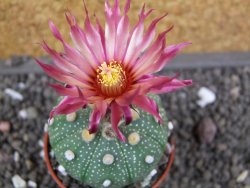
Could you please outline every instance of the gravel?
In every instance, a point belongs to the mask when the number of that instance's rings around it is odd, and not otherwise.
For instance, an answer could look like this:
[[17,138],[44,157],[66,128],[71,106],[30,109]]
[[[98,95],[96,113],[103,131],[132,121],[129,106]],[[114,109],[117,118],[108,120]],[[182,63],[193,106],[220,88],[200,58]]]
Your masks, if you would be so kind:
[[[176,139],[176,152],[174,164],[166,181],[162,187],[181,188],[244,188],[250,186],[250,179],[249,175],[250,163],[250,152],[249,148],[250,142],[250,108],[248,107],[250,103],[250,67],[245,66],[237,68],[220,68],[198,69],[180,70],[182,78],[192,78],[195,84],[191,87],[169,94],[161,96],[168,116],[172,123],[174,135]],[[10,75],[0,75],[0,122],[9,122],[11,128],[7,131],[0,131],[0,187],[7,188],[13,188],[13,178],[19,176],[29,186],[45,188],[50,187],[57,187],[55,183],[48,173],[42,157],[41,141],[44,129],[44,124],[47,123],[49,113],[55,100],[57,95],[47,86],[49,82],[52,82],[48,77],[42,74],[30,74]],[[209,142],[201,143],[196,132],[198,125],[207,117],[212,119],[217,128],[214,138]],[[201,108],[197,103],[199,99],[198,92],[202,87],[206,87],[216,95],[216,99],[213,103]],[[73,188],[81,187],[68,176],[64,176],[58,173],[59,176],[68,187]],[[17,100],[11,95],[4,93],[7,88],[15,91],[23,97],[23,100]],[[36,112],[27,118],[24,119],[18,115],[23,108],[28,112]],[[153,177],[153,181],[158,178],[159,174],[157,174]],[[53,160],[54,166],[58,165]],[[169,74],[175,74],[171,70]],[[162,170],[164,165],[158,169]]]

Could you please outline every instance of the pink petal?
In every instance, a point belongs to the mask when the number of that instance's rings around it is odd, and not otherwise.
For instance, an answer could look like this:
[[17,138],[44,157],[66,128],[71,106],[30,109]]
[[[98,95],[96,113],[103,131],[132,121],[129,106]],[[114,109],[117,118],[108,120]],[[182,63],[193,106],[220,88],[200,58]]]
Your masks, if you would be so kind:
[[50,118],[54,117],[55,115],[68,114],[72,113],[76,111],[85,105],[86,105],[86,101],[83,100],[78,98],[68,97],[66,97],[62,100],[61,100],[59,104],[55,107],[54,108],[51,112],[50,114]]
[[123,142],[127,141],[126,140],[126,139],[120,130],[119,131],[118,125],[120,121],[122,113],[120,108],[118,104],[116,102],[112,102],[114,103],[111,103],[111,121],[112,127],[115,132],[120,140]]
[[90,116],[89,129],[90,133],[94,133],[96,132],[101,119],[106,113],[107,109],[107,103],[104,101],[99,101],[97,102],[96,102],[95,106]]
[[156,30],[156,26],[159,21],[165,17],[166,17],[167,14],[166,14],[161,17],[156,19],[152,22],[147,30],[148,31],[144,34],[142,42],[138,45],[134,51],[134,52],[130,60],[129,61],[129,62],[133,62],[140,57],[143,52],[147,49],[152,42],[155,36],[156,31],[154,30]]
[[180,50],[181,50],[185,47],[190,45],[192,43],[180,43],[182,44],[172,45],[167,47],[164,51],[164,52],[155,64],[154,64],[149,68],[153,71],[148,72],[148,74],[157,72],[161,70],[162,70],[162,68],[174,58]]
[[70,26],[71,30],[70,34],[72,39],[72,40],[77,48],[81,53],[81,55],[85,57],[88,63],[90,63],[93,68],[97,68],[96,67],[99,63],[99,62],[96,57],[94,52],[93,49],[89,48],[89,46],[88,42],[86,38],[86,35],[82,30],[77,24],[74,17],[72,16],[70,12],[66,12],[66,17]]
[[126,92],[121,96],[115,99],[116,103],[117,103],[121,106],[127,106],[131,104],[135,97],[139,94],[141,89],[139,85],[138,87],[134,87],[136,88],[129,90],[131,91]]
[[61,70],[60,70],[53,66],[48,64],[45,64],[40,61],[36,59],[36,61],[44,71],[45,72],[51,77],[60,82],[69,84],[70,85],[74,85],[79,86],[85,88],[89,88],[87,87],[93,88],[89,86],[91,85],[87,85],[80,81],[70,76],[66,73]]
[[90,49],[95,49],[94,52],[95,55],[98,61],[101,62],[105,61],[105,57],[102,44],[101,37],[99,34],[99,32],[93,26],[90,21],[88,11],[85,3],[84,1],[84,6],[86,15],[85,24],[85,31],[87,42],[88,40],[88,45]]
[[127,125],[131,123],[132,119],[132,115],[131,110],[129,106],[125,106],[120,108],[122,109],[125,119],[126,123],[126,125]]
[[160,121],[159,122],[163,123],[163,121],[159,114],[157,106],[153,100],[148,97],[144,95],[139,95],[141,96],[138,96],[134,99],[133,104],[137,106],[143,110],[151,114],[156,118]]
[[[63,55],[58,53],[54,50],[52,49],[44,42],[42,45],[43,49],[52,57],[57,68],[63,71],[72,75],[72,77],[74,77],[78,79],[88,85],[88,82],[92,82],[92,80],[88,74],[86,74],[86,71],[81,71],[85,69],[78,68],[75,64],[73,64],[71,63],[69,59],[65,59],[68,58],[73,58],[73,60],[70,60],[73,61],[75,63],[78,59],[76,58],[78,58],[75,53],[72,52],[74,51],[67,51],[67,56],[63,56]],[[69,49],[69,48],[68,46],[67,48],[65,43],[65,48]],[[90,71],[89,73],[91,73]],[[86,68],[87,70],[87,67]]]
[[150,71],[149,67],[159,58],[164,51],[165,45],[165,38],[166,34],[170,31],[171,28],[161,33],[153,44],[149,48],[138,60],[133,67],[133,69],[135,73],[134,75],[135,79],[143,75],[143,74],[147,74],[148,71]]
[[124,13],[127,14],[130,8],[131,0],[127,0],[126,3],[126,4],[124,8]]
[[175,79],[170,82],[165,84],[163,84],[161,88],[152,88],[150,91],[150,92],[155,94],[168,93],[184,87],[191,86],[192,84],[192,80],[179,80]]
[[129,19],[126,15],[122,17],[118,24],[116,34],[117,36],[116,41],[117,39],[115,46],[114,58],[120,60],[124,57],[124,52],[125,52],[128,41],[129,35],[129,30],[130,28],[129,23]]
[[145,3],[144,5],[139,16],[139,21],[138,23],[133,30],[130,37],[127,47],[126,53],[123,61],[124,61],[125,64],[129,64],[132,62],[130,61],[133,56],[134,53],[136,49],[141,43],[143,39],[144,27],[144,20],[145,20],[147,16],[149,16],[152,11],[153,11],[152,9],[145,13]]
[[78,97],[79,96],[78,91],[76,87],[72,87],[68,88],[58,84],[49,84],[50,87],[54,88],[59,95],[62,96]]
[[89,132],[92,133],[96,133],[98,129],[98,126],[100,122],[101,118],[101,114],[99,110],[95,108],[92,112],[90,116],[89,128]]

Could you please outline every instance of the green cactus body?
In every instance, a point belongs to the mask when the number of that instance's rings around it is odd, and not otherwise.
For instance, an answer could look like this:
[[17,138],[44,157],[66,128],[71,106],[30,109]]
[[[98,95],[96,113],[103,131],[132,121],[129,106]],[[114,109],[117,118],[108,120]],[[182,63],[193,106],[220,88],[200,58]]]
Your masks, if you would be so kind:
[[147,176],[160,160],[163,154],[167,142],[168,132],[167,119],[166,119],[164,110],[161,106],[159,97],[153,96],[159,106],[160,113],[164,120],[164,124],[160,125],[155,121],[154,117],[147,113],[139,110],[139,118],[127,126],[122,123],[118,126],[128,140],[125,144],[116,138],[108,122],[103,121],[98,132],[94,135],[89,135],[87,131],[89,122],[90,107],[76,112],[76,116],[71,119],[64,115],[56,116],[49,128],[50,143],[57,159],[60,164],[65,168],[67,173],[76,179],[87,184],[98,188],[102,187],[119,188],[124,186],[141,180]]

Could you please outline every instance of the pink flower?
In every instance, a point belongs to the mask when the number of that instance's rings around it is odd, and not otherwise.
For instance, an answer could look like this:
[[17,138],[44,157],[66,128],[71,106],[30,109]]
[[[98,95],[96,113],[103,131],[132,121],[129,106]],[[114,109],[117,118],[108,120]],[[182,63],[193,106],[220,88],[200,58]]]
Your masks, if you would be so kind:
[[67,85],[65,86],[58,84],[50,85],[64,98],[51,112],[51,118],[55,115],[71,113],[89,104],[93,106],[89,121],[89,130],[92,134],[98,130],[98,126],[102,118],[106,115],[110,115],[111,122],[113,129],[120,140],[125,141],[125,138],[119,129],[118,124],[123,116],[128,124],[132,121],[131,110],[132,105],[138,107],[151,114],[161,122],[163,122],[159,114],[157,106],[154,100],[146,95],[150,93],[155,94],[167,93],[192,84],[192,80],[179,80],[175,77],[159,76],[152,75],[160,70],[182,49],[191,43],[184,43],[167,46],[165,42],[166,34],[173,28],[169,28],[155,37],[157,23],[167,15],[165,15],[152,21],[147,29],[144,28],[144,20],[151,14],[152,10],[145,11],[145,5],[140,12],[138,22],[135,26],[131,27],[127,14],[130,8],[130,0],[127,0],[123,13],[122,14],[119,5],[119,0],[115,0],[113,8],[111,7],[108,0],[105,1],[105,11],[106,21],[105,28],[102,27],[97,18],[95,25],[90,22],[88,11],[85,5],[86,16],[85,23],[85,29],[80,28],[75,19],[68,11],[66,17],[71,30],[70,34],[76,48],[74,48],[67,44],[53,22],[49,20],[49,25],[54,37],[61,42],[64,48],[64,52],[59,53],[52,49],[44,42],[42,46],[47,53],[54,59],[54,65],[45,64],[38,60],[36,61],[48,75],[60,82]]

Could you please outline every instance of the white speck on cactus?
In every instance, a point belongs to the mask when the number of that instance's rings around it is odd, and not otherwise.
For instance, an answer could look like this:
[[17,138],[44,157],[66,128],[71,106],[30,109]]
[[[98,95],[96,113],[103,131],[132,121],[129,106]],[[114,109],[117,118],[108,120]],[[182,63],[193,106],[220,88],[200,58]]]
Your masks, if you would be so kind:
[[103,182],[103,186],[106,187],[107,187],[111,185],[111,181],[110,180],[106,180]]
[[54,122],[54,118],[52,118],[48,120],[49,125],[52,125]]
[[173,130],[174,128],[174,126],[172,122],[170,121],[168,124],[168,126],[169,130]]
[[103,158],[103,164],[108,165],[109,165],[113,164],[114,160],[114,156],[110,154],[105,154]]
[[153,163],[154,161],[154,157],[150,155],[147,155],[145,159],[145,162],[149,164]]
[[68,122],[72,122],[75,121],[77,114],[74,112],[66,115],[66,119]]
[[88,130],[87,129],[83,129],[82,134],[82,138],[85,142],[89,143],[90,142],[95,138],[95,134],[90,134]]
[[136,132],[131,133],[128,137],[128,141],[130,145],[135,145],[139,143],[140,141],[140,135]]
[[70,161],[74,159],[75,158],[75,154],[70,150],[67,150],[64,155],[65,155],[65,158]]

